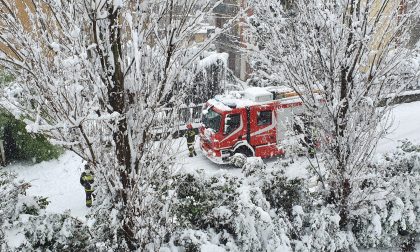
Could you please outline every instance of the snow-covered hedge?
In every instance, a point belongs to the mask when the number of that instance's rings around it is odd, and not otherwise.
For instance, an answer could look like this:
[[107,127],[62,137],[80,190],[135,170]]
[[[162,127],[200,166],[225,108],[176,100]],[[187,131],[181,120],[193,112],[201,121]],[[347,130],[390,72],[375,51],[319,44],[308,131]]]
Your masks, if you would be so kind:
[[317,204],[322,194],[309,193],[308,182],[303,178],[289,179],[285,176],[284,169],[281,165],[269,169],[257,158],[248,158],[243,166],[243,172],[246,177],[239,179],[228,173],[211,176],[202,171],[180,175],[177,179],[179,183],[174,196],[173,212],[176,216],[177,228],[167,244],[167,248],[181,248],[187,251],[199,251],[209,247],[214,251],[278,251],[320,251],[355,250],[356,242],[351,232],[340,231],[339,224],[339,216],[333,206]]
[[25,123],[21,120],[16,119],[14,116],[0,108],[0,139],[4,140],[6,158],[8,162],[16,160],[26,160],[38,163],[44,161],[58,158],[63,153],[63,149],[50,143],[46,137],[40,134],[31,134],[27,132]]
[[87,248],[89,237],[89,231],[84,223],[70,216],[69,212],[62,214],[48,214],[44,210],[48,204],[48,200],[43,197],[26,196],[26,191],[30,186],[30,184],[22,181],[16,181],[16,175],[6,172],[0,171],[0,251],[73,251]]
[[[46,137],[40,134],[29,134],[26,129],[26,124],[20,119],[16,119],[14,115],[13,115],[5,109],[5,102],[2,98],[0,101],[1,107],[0,112],[0,139],[4,141],[5,153],[7,161],[20,160],[29,160],[37,163],[48,160],[58,158],[63,152],[63,150],[57,146],[52,145],[47,139]],[[15,78],[2,69],[0,67],[0,89],[3,93],[5,87],[9,86],[12,81]]]
[[173,209],[174,213],[177,217],[178,230],[172,235],[168,246],[182,247],[188,251],[199,251],[204,248],[223,249],[234,251],[273,251],[277,250],[286,251],[292,249],[286,234],[287,226],[284,219],[272,210],[261,189],[254,183],[247,180],[242,181],[228,173],[209,177],[202,170],[194,173],[183,174],[178,178],[179,186],[176,191],[176,197]]
[[354,211],[353,216],[354,224],[353,231],[357,239],[359,246],[368,247],[378,247],[401,246],[401,243],[410,243],[414,242],[414,237],[420,233],[420,146],[411,144],[410,142],[404,142],[397,152],[385,155],[372,164],[372,173],[364,181],[362,190],[370,192],[370,195],[363,204]]
[[[29,186],[27,183],[20,182],[22,183],[15,182],[16,176],[10,173],[0,171],[0,227],[4,227],[6,225],[10,225],[18,216],[20,211],[23,206],[22,199],[24,196],[26,188]],[[3,228],[0,228],[0,240],[4,240],[5,234]]]
[[328,203],[325,191],[320,187],[313,187],[312,178],[287,178],[281,165],[268,168],[257,158],[248,158],[243,165],[244,179],[239,179],[228,173],[209,176],[203,171],[179,175],[175,180],[179,182],[174,194],[173,213],[176,217],[176,230],[171,236],[165,248],[181,248],[187,251],[199,251],[207,248],[216,251],[275,251],[279,249],[283,251],[354,251],[361,247],[408,247],[414,236],[419,233],[420,199],[420,147],[405,142],[398,152],[387,155],[371,164],[371,173],[365,175],[361,183],[355,185],[353,197],[365,197],[350,210],[351,230],[341,230],[339,225],[340,217],[336,205]]
[[71,251],[86,250],[89,244],[90,235],[87,226],[83,222],[71,216],[69,211],[62,214],[42,214],[38,216],[29,215],[25,221],[14,225],[19,231],[19,232],[24,234],[25,242],[17,249],[21,251],[31,251],[35,250],[46,251]]
[[[145,199],[147,213],[142,213],[140,235],[143,235],[145,244],[139,246],[145,249],[165,251],[346,251],[354,251],[362,247],[401,247],[408,251],[412,248],[415,236],[420,233],[420,147],[405,142],[397,152],[385,155],[371,164],[371,172],[363,176],[360,183],[354,185],[354,197],[359,197],[359,201],[350,210],[350,230],[340,230],[340,217],[336,205],[329,204],[324,190],[320,187],[313,187],[309,172],[307,177],[291,179],[285,176],[284,167],[280,165],[268,168],[258,158],[250,158],[246,160],[242,171],[245,177],[239,178],[226,171],[211,175],[202,170],[180,173],[173,176],[168,174],[157,183],[151,183],[147,193],[154,196]],[[118,242],[122,234],[116,232],[115,226],[120,225],[115,209],[111,211],[106,207],[113,202],[104,202],[94,210],[87,223],[83,223],[67,214],[46,214],[43,210],[48,199],[25,196],[25,191],[30,184],[16,181],[12,174],[1,172],[0,177],[0,240],[9,240],[14,235],[20,239],[19,245],[3,243],[0,250],[15,249],[26,251],[37,250],[118,250],[125,246]]]

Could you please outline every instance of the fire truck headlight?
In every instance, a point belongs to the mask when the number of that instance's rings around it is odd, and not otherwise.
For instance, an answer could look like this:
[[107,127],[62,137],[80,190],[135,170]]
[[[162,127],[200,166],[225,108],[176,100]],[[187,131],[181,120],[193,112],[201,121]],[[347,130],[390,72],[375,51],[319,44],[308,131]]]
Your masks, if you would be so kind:
[[211,154],[215,157],[216,157],[216,153],[214,152]]

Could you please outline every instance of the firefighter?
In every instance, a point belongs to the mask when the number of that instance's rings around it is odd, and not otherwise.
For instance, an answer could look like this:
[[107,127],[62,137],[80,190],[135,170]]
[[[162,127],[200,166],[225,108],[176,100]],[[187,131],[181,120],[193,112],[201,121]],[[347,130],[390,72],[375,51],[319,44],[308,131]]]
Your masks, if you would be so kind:
[[314,158],[316,153],[315,145],[314,142],[312,129],[307,129],[307,131],[305,133],[304,139],[306,147],[307,147],[309,156],[310,158]]
[[92,195],[94,190],[92,185],[94,181],[93,173],[91,170],[89,165],[87,163],[85,166],[85,171],[81,173],[80,182],[83,187],[84,187],[86,196],[86,205],[87,207],[91,207],[92,205]]
[[6,166],[6,160],[4,148],[4,144],[2,143],[4,143],[2,139],[0,139],[0,165],[2,166]]
[[300,140],[302,146],[306,148],[308,152],[310,158],[314,158],[316,153],[315,145],[314,140],[313,124],[312,123],[307,115],[303,114],[304,115],[296,116],[294,122],[293,127],[293,131],[294,131],[296,135],[302,135],[303,133],[303,139]]
[[303,117],[304,127],[304,141],[306,146],[308,150],[308,153],[310,158],[314,158],[316,153],[315,145],[314,140],[314,127],[313,123],[308,115],[306,115]]
[[6,160],[4,148],[4,126],[0,126],[0,165],[2,166],[6,166]]
[[187,138],[187,145],[189,152],[189,157],[192,157],[197,155],[195,149],[194,150],[195,140],[195,136],[196,134],[193,128],[191,123],[188,123],[187,126],[187,130],[184,136]]

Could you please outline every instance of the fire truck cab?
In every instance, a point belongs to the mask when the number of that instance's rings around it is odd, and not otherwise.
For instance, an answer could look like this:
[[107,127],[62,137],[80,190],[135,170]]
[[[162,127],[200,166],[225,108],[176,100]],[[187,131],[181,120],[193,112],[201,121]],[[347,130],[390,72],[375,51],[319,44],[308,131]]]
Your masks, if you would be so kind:
[[232,92],[228,95],[218,96],[210,100],[203,106],[202,117],[202,124],[199,130],[200,140],[200,147],[203,153],[212,161],[219,164],[228,163],[231,156],[239,152],[247,157],[254,156],[265,158],[281,155],[285,153],[282,143],[285,139],[290,125],[294,115],[299,114],[302,109],[302,102],[298,95],[291,89],[286,87],[253,87],[245,90]]

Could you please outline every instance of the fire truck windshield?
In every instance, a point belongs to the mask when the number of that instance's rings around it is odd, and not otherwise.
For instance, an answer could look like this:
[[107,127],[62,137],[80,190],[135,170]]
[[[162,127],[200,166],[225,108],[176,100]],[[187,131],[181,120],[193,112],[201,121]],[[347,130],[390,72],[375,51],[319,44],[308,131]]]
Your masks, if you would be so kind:
[[213,108],[208,108],[205,114],[204,112],[203,115],[202,121],[206,128],[210,128],[214,130],[215,132],[219,132],[220,128],[221,120],[221,115],[213,110]]

